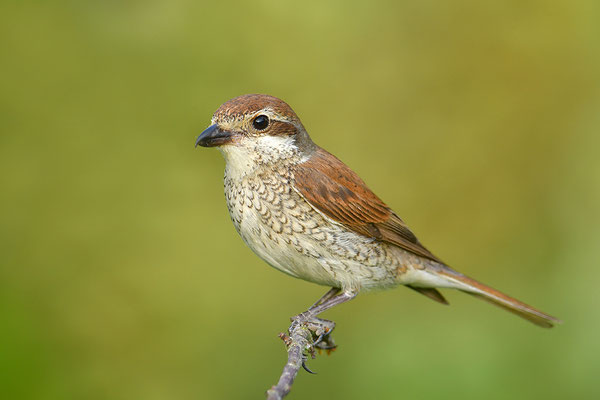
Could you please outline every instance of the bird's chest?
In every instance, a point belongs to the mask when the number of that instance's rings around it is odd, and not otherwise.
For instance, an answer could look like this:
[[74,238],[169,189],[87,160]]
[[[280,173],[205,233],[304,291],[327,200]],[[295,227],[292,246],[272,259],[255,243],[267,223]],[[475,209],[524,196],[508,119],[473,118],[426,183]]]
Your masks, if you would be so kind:
[[[327,221],[306,202],[292,187],[291,177],[284,172],[278,173],[257,174],[241,179],[225,175],[225,193],[231,218],[237,230],[244,241],[256,254],[276,269],[298,278],[325,285],[339,286],[339,280],[331,270],[324,267],[334,257],[329,249],[334,237]],[[339,269],[341,264],[332,262],[332,268]]]
[[280,269],[291,269],[283,266],[298,258],[299,254],[316,258],[320,257],[319,253],[315,251],[315,242],[326,239],[325,235],[320,234],[323,223],[322,217],[311,208],[309,204],[294,191],[291,185],[290,178],[281,174],[264,174],[237,179],[225,175],[225,192],[227,204],[232,221],[236,229],[248,246],[260,256],[272,265]]
[[320,284],[340,287],[355,286],[360,282],[383,279],[384,272],[376,267],[385,264],[386,256],[378,244],[371,239],[355,234],[335,224],[313,209],[310,204],[293,189],[290,176],[283,174],[264,174],[241,178],[225,175],[225,194],[231,218],[236,229],[246,244],[258,255],[272,266],[293,276]]

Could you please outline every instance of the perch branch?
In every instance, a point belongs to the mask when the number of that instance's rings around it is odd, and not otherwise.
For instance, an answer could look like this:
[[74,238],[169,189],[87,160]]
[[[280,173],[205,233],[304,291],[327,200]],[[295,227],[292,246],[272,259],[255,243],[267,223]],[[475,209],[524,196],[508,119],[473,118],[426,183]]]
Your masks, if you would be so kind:
[[280,400],[288,394],[301,367],[312,373],[306,366],[305,363],[307,356],[306,352],[315,358],[314,348],[325,350],[329,352],[335,349],[335,344],[330,334],[335,327],[335,323],[330,321],[314,317],[307,321],[301,321],[295,318],[288,330],[289,336],[283,332],[278,335],[284,342],[287,348],[288,359],[277,384],[273,386],[266,392],[267,396],[267,400]]

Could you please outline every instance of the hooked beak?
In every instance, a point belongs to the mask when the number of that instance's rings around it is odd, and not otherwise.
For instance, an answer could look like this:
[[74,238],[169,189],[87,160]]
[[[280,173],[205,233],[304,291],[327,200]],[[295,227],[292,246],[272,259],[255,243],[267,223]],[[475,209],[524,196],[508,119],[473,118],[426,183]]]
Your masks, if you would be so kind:
[[229,143],[232,141],[233,134],[231,132],[223,131],[216,124],[210,126],[199,135],[196,141],[195,146],[196,147],[199,145],[203,147],[213,147],[218,146]]

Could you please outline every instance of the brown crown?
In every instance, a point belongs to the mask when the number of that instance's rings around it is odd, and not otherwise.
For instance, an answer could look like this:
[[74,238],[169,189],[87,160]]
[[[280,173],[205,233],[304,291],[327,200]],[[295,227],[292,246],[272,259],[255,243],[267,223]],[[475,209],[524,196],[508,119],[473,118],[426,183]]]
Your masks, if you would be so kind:
[[268,108],[285,119],[300,123],[299,119],[295,113],[289,105],[283,101],[275,97],[261,94],[247,94],[232,99],[226,102],[219,107],[214,114],[214,118],[221,119],[235,119],[243,117],[244,115],[251,114],[263,109]]

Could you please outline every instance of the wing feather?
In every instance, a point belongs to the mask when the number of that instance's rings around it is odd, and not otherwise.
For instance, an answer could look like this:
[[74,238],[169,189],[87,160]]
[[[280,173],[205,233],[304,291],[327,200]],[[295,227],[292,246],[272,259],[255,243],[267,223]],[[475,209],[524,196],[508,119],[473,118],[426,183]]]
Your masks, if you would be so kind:
[[303,197],[314,207],[319,211],[357,233],[400,247],[415,254],[440,263],[443,263],[424,247],[401,219],[378,197],[369,189],[359,176],[341,161],[323,149],[318,148],[307,161],[297,165],[294,170],[294,186]]

